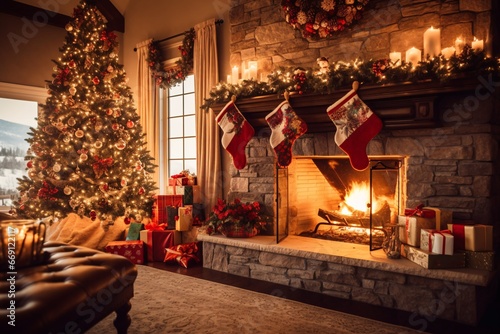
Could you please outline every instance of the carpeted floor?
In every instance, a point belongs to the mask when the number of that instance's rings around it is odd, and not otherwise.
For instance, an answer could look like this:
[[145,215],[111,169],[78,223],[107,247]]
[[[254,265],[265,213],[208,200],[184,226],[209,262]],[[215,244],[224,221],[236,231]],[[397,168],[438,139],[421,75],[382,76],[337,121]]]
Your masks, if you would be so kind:
[[[240,334],[251,333],[271,333],[304,334],[309,333],[370,334],[421,333],[410,329],[310,305],[273,296],[161,270],[146,266],[138,266],[138,277],[135,284],[135,296],[132,300],[132,308],[130,312],[132,322],[128,333],[188,333],[192,334],[205,333],[236,333]],[[87,333],[95,334],[110,333],[114,332],[113,321],[115,315],[110,315]]]

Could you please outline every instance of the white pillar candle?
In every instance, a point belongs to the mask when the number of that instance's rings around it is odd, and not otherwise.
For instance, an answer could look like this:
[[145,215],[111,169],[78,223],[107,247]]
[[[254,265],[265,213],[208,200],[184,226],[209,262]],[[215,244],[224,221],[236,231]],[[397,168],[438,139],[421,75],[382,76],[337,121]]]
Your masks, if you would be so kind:
[[453,56],[456,51],[455,47],[451,46],[453,47],[449,47],[442,49],[441,54],[442,54],[444,58],[448,59],[452,56]]
[[432,58],[440,54],[441,48],[441,42],[440,29],[431,27],[432,28],[427,29],[425,33],[424,34],[424,55],[426,58],[428,54],[429,55],[431,59]]
[[465,39],[461,37],[457,37],[457,39],[455,41],[455,50],[457,54],[461,54],[465,45]]
[[238,83],[239,75],[239,70],[238,66],[233,66],[232,71],[231,78],[231,82],[233,85]]
[[484,47],[484,43],[483,40],[478,40],[475,36],[474,39],[471,45],[472,49],[479,52],[480,51],[482,51]]
[[257,80],[257,73],[258,65],[257,61],[250,61],[248,62],[249,74],[249,79]]
[[392,65],[395,66],[400,66],[401,64],[401,52],[391,52],[390,55],[390,60]]
[[406,51],[406,62],[411,62],[413,67],[416,67],[421,60],[421,51],[418,49],[414,47],[413,47]]

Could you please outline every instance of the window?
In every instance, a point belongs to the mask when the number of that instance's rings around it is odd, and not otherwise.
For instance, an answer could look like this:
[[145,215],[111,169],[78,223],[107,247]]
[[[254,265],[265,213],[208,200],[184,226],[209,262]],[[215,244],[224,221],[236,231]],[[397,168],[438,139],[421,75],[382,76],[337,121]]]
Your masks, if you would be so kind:
[[160,110],[161,114],[160,118],[162,125],[160,132],[162,138],[161,142],[163,146],[160,152],[160,170],[163,171],[161,177],[167,178],[184,170],[189,170],[190,173],[196,174],[196,133],[195,108],[194,75],[188,75],[183,83],[167,89],[162,89],[160,93]]
[[5,98],[0,98],[0,203],[0,211],[7,211],[9,210],[13,200],[17,199],[17,188],[18,184],[17,179],[27,175],[25,158],[29,145],[25,140],[28,136],[29,128],[31,127],[36,128],[37,124],[36,120],[38,109],[38,102]]

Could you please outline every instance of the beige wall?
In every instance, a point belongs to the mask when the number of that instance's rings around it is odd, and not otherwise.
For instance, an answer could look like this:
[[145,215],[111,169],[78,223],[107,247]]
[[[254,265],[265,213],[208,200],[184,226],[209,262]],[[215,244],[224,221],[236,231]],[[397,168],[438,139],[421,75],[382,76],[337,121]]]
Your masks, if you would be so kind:
[[[137,64],[137,56],[133,49],[137,43],[152,38],[158,40],[183,32],[199,23],[212,18],[219,19],[224,19],[225,23],[218,28],[219,48],[219,56],[222,78],[229,70],[229,5],[231,0],[208,1],[204,0],[173,1],[143,0],[131,0],[125,11],[125,34],[119,34],[120,46],[120,63],[124,64],[126,72],[130,79],[129,84],[135,95],[137,82],[136,70]],[[0,82],[26,85],[40,87],[44,87],[45,81],[52,79],[53,60],[60,56],[59,48],[65,43],[66,30],[48,25],[35,25],[29,20],[6,14],[0,13]],[[13,45],[9,40],[9,34],[18,36],[23,41],[17,45]]]

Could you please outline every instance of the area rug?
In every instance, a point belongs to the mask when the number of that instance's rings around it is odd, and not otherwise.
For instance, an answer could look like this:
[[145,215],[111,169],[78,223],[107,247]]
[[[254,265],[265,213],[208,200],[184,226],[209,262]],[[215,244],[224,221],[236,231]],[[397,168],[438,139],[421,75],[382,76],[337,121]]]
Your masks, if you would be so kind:
[[[135,292],[130,313],[132,320],[128,333],[188,333],[192,334],[205,333],[245,334],[250,333],[295,334],[320,333],[354,334],[379,334],[422,333],[410,329],[335,311],[282,298],[166,271],[146,266],[138,266],[138,276],[134,286]],[[87,333],[98,334],[115,332],[112,322],[116,315],[112,314],[99,323]]]

